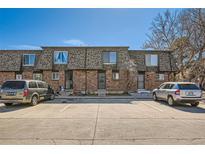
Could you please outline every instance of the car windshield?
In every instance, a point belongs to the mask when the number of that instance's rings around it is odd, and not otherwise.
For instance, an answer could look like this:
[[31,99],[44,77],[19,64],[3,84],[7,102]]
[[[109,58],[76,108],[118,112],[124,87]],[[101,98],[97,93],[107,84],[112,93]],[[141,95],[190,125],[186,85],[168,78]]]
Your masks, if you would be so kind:
[[25,81],[7,81],[2,85],[2,89],[24,89],[25,87]]
[[197,85],[193,84],[180,84],[178,85],[180,90],[199,90],[199,87]]

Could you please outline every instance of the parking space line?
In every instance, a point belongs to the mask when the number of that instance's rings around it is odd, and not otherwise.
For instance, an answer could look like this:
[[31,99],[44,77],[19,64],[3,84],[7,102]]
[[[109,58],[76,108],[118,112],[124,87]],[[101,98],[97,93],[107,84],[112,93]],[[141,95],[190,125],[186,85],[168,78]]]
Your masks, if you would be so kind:
[[163,110],[161,110],[161,109],[150,104],[142,102],[144,103],[141,103],[152,108],[158,111],[163,112]]
[[66,105],[62,110],[61,108],[60,112],[63,112],[71,106],[70,104],[68,105]]

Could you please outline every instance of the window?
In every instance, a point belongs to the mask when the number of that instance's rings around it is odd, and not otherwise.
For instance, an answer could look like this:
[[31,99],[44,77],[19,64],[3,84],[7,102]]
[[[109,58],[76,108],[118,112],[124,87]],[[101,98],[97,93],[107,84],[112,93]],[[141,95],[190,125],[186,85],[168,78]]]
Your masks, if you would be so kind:
[[117,53],[115,52],[103,52],[103,63],[106,64],[116,64],[117,58]]
[[193,84],[178,84],[179,89],[182,90],[199,90],[200,89],[197,85]]
[[119,71],[115,70],[113,70],[112,73],[112,79],[115,80],[119,80]]
[[36,80],[42,80],[42,74],[40,73],[34,73],[33,75],[33,79]]
[[22,74],[16,74],[16,80],[22,80]]
[[174,86],[174,84],[165,84],[165,86],[160,89],[172,89]]
[[24,54],[23,57],[23,65],[26,66],[34,66],[35,62],[35,54]]
[[68,62],[68,52],[66,51],[55,51],[54,54],[54,64],[67,64]]
[[26,82],[24,81],[6,81],[2,86],[1,88],[4,89],[24,89],[26,85]]
[[154,54],[147,54],[146,57],[146,66],[158,66],[158,55]]
[[170,89],[170,84],[165,84],[164,88],[163,86],[162,89]]
[[37,86],[36,82],[31,81],[30,83],[29,81],[29,88],[37,88]]
[[59,80],[60,76],[59,78],[59,72],[53,72],[52,75],[52,80]]
[[38,82],[38,88],[44,88],[44,86],[43,82]]
[[164,79],[164,74],[157,74],[156,76],[156,80],[163,81]]

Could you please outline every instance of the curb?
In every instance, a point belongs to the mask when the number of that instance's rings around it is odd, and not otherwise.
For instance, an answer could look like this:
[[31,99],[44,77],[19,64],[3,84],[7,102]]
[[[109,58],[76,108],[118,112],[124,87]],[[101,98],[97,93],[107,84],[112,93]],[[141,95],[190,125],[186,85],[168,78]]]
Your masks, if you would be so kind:
[[152,97],[55,97],[55,99],[152,99]]

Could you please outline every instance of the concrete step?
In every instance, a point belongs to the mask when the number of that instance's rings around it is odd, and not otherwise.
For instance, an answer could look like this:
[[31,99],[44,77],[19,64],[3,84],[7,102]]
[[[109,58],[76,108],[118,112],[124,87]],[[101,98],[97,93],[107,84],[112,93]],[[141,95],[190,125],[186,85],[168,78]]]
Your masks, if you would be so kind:
[[106,90],[104,89],[98,89],[98,96],[102,97],[106,96]]

